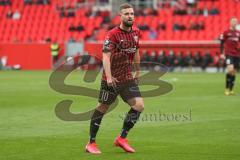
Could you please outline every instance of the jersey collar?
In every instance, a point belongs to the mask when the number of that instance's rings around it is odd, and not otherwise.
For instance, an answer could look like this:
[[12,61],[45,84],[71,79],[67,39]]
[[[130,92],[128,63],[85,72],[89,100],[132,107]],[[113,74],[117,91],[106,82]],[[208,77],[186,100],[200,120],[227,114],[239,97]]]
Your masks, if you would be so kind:
[[124,30],[119,27],[121,26],[118,26],[118,29],[124,32],[130,33],[131,31],[132,33],[133,28],[132,30],[132,26],[130,31],[128,31]]

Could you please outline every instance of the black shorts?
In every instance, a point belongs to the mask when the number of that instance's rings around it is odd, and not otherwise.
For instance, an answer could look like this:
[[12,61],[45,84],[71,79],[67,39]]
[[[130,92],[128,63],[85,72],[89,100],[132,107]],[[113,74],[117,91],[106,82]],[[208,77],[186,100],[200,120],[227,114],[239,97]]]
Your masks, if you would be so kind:
[[240,57],[226,56],[226,60],[224,61],[226,61],[226,65],[233,65],[234,67],[234,69],[239,70]]
[[141,97],[141,94],[138,85],[134,82],[136,81],[131,81],[124,83],[126,84],[117,85],[115,88],[111,86],[108,86],[106,81],[102,81],[101,84],[100,92],[98,101],[103,104],[105,104],[109,105],[113,103],[119,94],[120,94],[121,98],[127,103],[128,100],[137,97]]

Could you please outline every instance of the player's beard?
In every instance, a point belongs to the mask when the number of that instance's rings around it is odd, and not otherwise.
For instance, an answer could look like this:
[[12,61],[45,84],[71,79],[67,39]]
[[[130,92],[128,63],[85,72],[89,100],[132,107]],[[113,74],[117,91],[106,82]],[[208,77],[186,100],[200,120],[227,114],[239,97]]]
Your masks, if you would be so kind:
[[132,27],[133,23],[133,20],[131,21],[126,20],[128,21],[123,21],[123,25],[126,27]]

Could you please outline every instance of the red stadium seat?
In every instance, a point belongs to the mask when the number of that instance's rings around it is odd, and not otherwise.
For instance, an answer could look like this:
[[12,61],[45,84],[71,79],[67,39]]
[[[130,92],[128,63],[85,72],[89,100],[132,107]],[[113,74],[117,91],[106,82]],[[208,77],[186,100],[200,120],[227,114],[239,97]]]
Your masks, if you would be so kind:
[[[0,25],[0,41],[12,41],[12,38],[16,37],[20,40],[26,40],[30,38],[37,41],[41,40],[44,37],[50,36],[53,38],[64,39],[66,40],[70,38],[72,33],[70,33],[68,29],[71,24],[78,25],[79,21],[83,26],[87,26],[83,32],[72,34],[78,39],[85,38],[86,36],[90,36],[94,30],[98,30],[97,37],[98,40],[103,40],[108,27],[102,28],[103,16],[91,17],[86,17],[85,14],[88,9],[86,8],[76,9],[76,18],[60,18],[57,10],[56,12],[56,4],[61,2],[56,0],[51,1],[51,5],[24,5],[22,1],[12,0],[12,6],[0,6],[0,18],[1,16]],[[229,18],[233,16],[240,17],[240,3],[238,3],[233,0],[229,1],[223,0],[217,0],[213,1],[207,0],[202,0],[197,2],[197,8],[205,9],[205,7],[209,9],[217,7],[221,14],[213,16],[209,15],[208,16],[196,15],[174,16],[172,8],[162,9],[158,9],[158,16],[141,16],[135,17],[135,25],[144,24],[144,23],[148,24],[150,28],[156,29],[160,22],[166,24],[166,30],[161,30],[157,38],[159,40],[209,40],[216,39],[222,31],[228,27]],[[199,32],[193,31],[188,31],[174,32],[172,29],[174,21],[180,23],[188,27],[190,22],[203,22],[205,25],[205,29]],[[10,9],[14,11],[19,10],[21,14],[21,19],[16,21],[6,18],[6,14]],[[111,19],[113,25],[118,25],[120,21],[119,16],[117,16]],[[147,31],[143,32],[142,39],[145,40],[149,40]],[[71,1],[70,5],[74,5],[74,1]],[[103,15],[108,16],[107,12]]]

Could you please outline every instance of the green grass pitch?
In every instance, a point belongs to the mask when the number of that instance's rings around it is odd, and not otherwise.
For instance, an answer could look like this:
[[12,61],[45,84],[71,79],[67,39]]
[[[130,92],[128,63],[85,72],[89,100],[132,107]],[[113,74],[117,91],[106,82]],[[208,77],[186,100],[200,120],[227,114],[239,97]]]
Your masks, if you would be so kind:
[[[81,122],[68,122],[58,119],[55,115],[54,110],[56,103],[61,100],[68,99],[75,100],[70,111],[77,112],[86,111],[91,108],[95,107],[97,100],[92,98],[77,96],[66,95],[53,91],[48,84],[48,79],[51,73],[50,71],[0,71],[0,160],[86,160],[97,159],[110,160],[114,159],[119,160],[150,160],[148,159],[170,160],[240,160],[240,75],[238,75],[235,90],[237,95],[227,97],[223,95],[225,77],[223,73],[214,74],[168,73],[163,76],[163,79],[173,84],[174,88],[170,93],[162,96],[150,98],[145,98],[145,109],[141,120],[129,134],[130,143],[138,151],[134,154],[126,154],[121,149],[113,147],[113,140],[119,133],[122,126],[122,115],[129,110],[127,105],[120,101],[119,106],[114,110],[105,116],[98,134],[97,141],[100,148],[103,153],[100,155],[90,155],[84,152],[85,145],[88,140],[89,121]],[[162,119],[155,121],[151,121],[143,118],[151,114],[160,112],[169,115],[181,115],[190,116],[191,109],[191,118],[184,120]],[[71,74],[66,81],[71,84],[78,85],[86,85],[82,78],[82,73],[79,71]],[[95,83],[89,86],[97,89],[99,89],[99,78]]]

